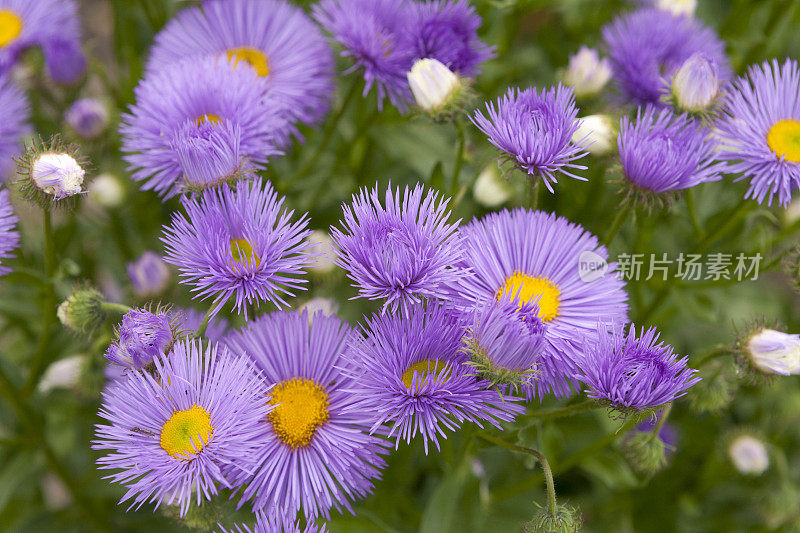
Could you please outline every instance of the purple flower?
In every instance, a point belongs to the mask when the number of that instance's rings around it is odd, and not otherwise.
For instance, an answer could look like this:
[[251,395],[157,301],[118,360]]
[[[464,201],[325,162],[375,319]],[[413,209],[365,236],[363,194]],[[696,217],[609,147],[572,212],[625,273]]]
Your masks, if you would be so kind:
[[[12,205],[10,201],[10,193],[6,188],[0,191],[0,260],[13,257],[12,251],[19,246],[20,236],[16,228],[18,222],[18,218],[14,213]],[[10,268],[2,265],[2,261],[0,261],[0,277],[12,272]]]
[[347,72],[362,69],[365,83],[364,97],[374,85],[377,92],[378,108],[382,107],[383,100],[387,97],[395,107],[405,110],[412,99],[406,76],[413,63],[415,51],[412,43],[407,34],[415,23],[418,13],[410,0],[321,0],[314,8],[314,17],[344,49],[340,55],[353,59],[355,65]]
[[65,119],[68,125],[81,137],[87,139],[92,139],[97,137],[107,128],[109,121],[109,115],[108,110],[105,104],[99,100],[94,98],[83,98],[74,102],[65,113]]
[[[178,325],[179,329],[189,333],[196,331],[204,319],[204,314],[193,308],[176,308],[172,310],[171,314]],[[203,336],[213,342],[217,342],[221,341],[229,330],[229,322],[223,318],[218,316],[209,320],[205,333]]]
[[415,3],[414,17],[408,29],[412,42],[414,59],[429,58],[435,59],[444,64],[451,70],[468,77],[473,77],[478,74],[480,64],[492,58],[493,50],[479,39],[477,33],[482,21],[474,7],[464,0],[429,0],[422,3]]
[[313,261],[313,256],[305,239],[312,232],[307,229],[308,220],[305,215],[295,222],[290,222],[294,212],[282,208],[284,199],[275,192],[270,183],[257,180],[239,185],[235,190],[225,184],[213,189],[207,189],[197,198],[184,198],[181,202],[187,214],[173,213],[170,225],[164,227],[165,260],[178,268],[182,283],[193,287],[194,297],[204,300],[213,296],[219,298],[214,314],[233,295],[237,312],[247,314],[246,305],[268,300],[279,306],[288,306],[285,296],[293,296],[292,289],[301,289],[306,280],[298,278]]
[[490,214],[464,228],[465,250],[462,266],[471,269],[472,274],[459,279],[460,298],[469,306],[481,305],[488,300],[501,298],[508,293],[523,304],[530,302],[538,305],[539,315],[547,327],[539,368],[542,373],[536,381],[536,395],[540,398],[550,390],[560,398],[570,393],[569,380],[578,372],[583,356],[579,340],[586,336],[595,336],[598,318],[627,322],[627,297],[623,282],[615,274],[616,263],[608,263],[607,269],[587,270],[582,265],[588,263],[606,265],[608,253],[595,236],[565,218],[539,211],[515,210]]
[[586,180],[574,174],[573,170],[588,168],[573,162],[587,154],[582,143],[573,143],[572,138],[579,125],[573,92],[571,87],[560,86],[539,91],[533,87],[525,90],[510,88],[505,96],[499,98],[496,103],[490,101],[486,105],[486,116],[478,109],[471,120],[488,138],[493,145],[509,156],[516,166],[531,176],[539,175],[549,190],[553,192],[552,184],[558,183],[556,176],[558,172],[577,179]]
[[262,425],[265,438],[259,449],[259,462],[256,468],[237,477],[237,484],[249,483],[243,492],[242,502],[254,497],[254,510],[274,509],[290,517],[302,509],[306,518],[329,517],[331,508],[352,510],[351,502],[368,494],[385,463],[380,454],[386,453],[382,439],[367,433],[374,418],[370,411],[352,408],[358,397],[348,390],[353,387],[352,380],[340,371],[346,365],[341,356],[350,328],[338,318],[317,314],[310,324],[307,312],[275,312],[251,321],[245,329],[228,335],[226,342],[232,349],[247,353],[262,371],[268,383],[274,384],[269,393],[268,403],[275,406]]
[[139,258],[134,261],[127,264],[127,272],[134,292],[138,297],[143,298],[155,296],[163,292],[169,284],[172,276],[169,268],[160,255],[148,250],[143,253]]
[[243,156],[241,147],[242,129],[236,122],[226,122],[219,124],[213,124],[204,121],[199,125],[187,121],[177,132],[169,144],[177,157],[178,163],[183,173],[182,178],[184,187],[189,190],[196,191],[215,186],[223,182],[233,182],[253,176],[253,165]]
[[[658,436],[665,445],[665,451],[668,455],[674,452],[679,440],[679,435],[676,427],[666,421],[660,430]],[[655,416],[649,417],[635,428],[639,432],[652,432],[663,413],[659,412]]]
[[717,65],[720,82],[730,78],[731,72],[724,49],[724,44],[713,30],[691,17],[675,15],[668,11],[654,8],[644,8],[634,12],[621,15],[603,28],[602,34],[608,50],[616,83],[625,101],[640,105],[661,103],[661,99],[673,75],[689,57],[698,52],[703,53]]
[[252,529],[245,524],[234,524],[235,529],[227,530],[221,527],[222,533],[327,533],[328,531],[326,524],[319,526],[313,523],[309,523],[301,530],[299,526],[292,518],[282,516],[278,517],[259,512],[260,513],[256,513],[257,519],[255,526]]
[[110,345],[105,355],[108,360],[119,365],[136,369],[141,369],[151,366],[156,359],[170,350],[175,341],[175,330],[167,313],[162,311],[151,312],[143,309],[134,309],[124,315],[117,333],[117,340]]
[[279,106],[288,119],[285,129],[279,133],[280,145],[287,145],[290,133],[296,133],[295,123],[314,124],[328,111],[333,91],[332,75],[334,70],[333,53],[316,25],[297,7],[281,0],[230,0],[226,1],[207,1],[200,7],[190,7],[179,12],[156,37],[147,66],[148,75],[153,75],[172,64],[188,57],[213,56],[227,57],[231,62],[250,64],[258,74],[270,106]]
[[331,227],[331,236],[337,249],[334,262],[345,270],[359,292],[359,297],[385,300],[384,307],[393,310],[402,309],[405,313],[410,306],[426,298],[441,299],[447,296],[447,286],[453,283],[461,274],[460,270],[452,267],[461,253],[461,241],[456,232],[458,221],[452,224],[448,223],[450,213],[447,207],[449,199],[441,199],[435,190],[425,191],[419,183],[413,190],[407,187],[403,192],[388,186],[382,206],[376,186],[371,192],[364,188],[353,197],[351,206],[345,205],[342,229]]
[[606,402],[620,410],[639,410],[657,407],[683,396],[689,388],[701,379],[695,376],[697,371],[687,367],[688,357],[679,359],[671,346],[659,341],[659,333],[652,327],[647,330],[641,329],[641,335],[637,338],[635,325],[631,324],[626,336],[625,328],[614,326],[609,329],[608,324],[600,323],[597,337],[587,342],[585,360],[582,366],[583,375],[578,378],[587,386],[586,392],[589,397]]
[[77,5],[73,0],[0,0],[0,72],[6,73],[17,62],[23,51],[32,47],[42,47],[46,66],[52,79],[59,83],[71,83],[85,72],[86,61],[80,48],[81,33]]
[[12,175],[16,169],[14,158],[21,153],[21,140],[23,136],[30,132],[31,128],[29,122],[29,106],[26,96],[8,76],[0,73],[0,113],[4,119],[0,122],[0,183]]
[[264,382],[247,357],[235,357],[227,349],[192,341],[179,341],[169,355],[154,359],[155,375],[139,371],[129,372],[125,378],[114,381],[107,387],[99,413],[109,424],[97,424],[92,449],[109,451],[97,461],[100,469],[120,470],[107,478],[128,488],[121,502],[132,500],[129,508],[138,508],[146,502],[154,502],[157,508],[162,502],[180,505],[180,516],[185,515],[194,496],[197,505],[217,494],[218,485],[233,489],[231,481],[238,469],[251,470],[263,441],[261,426],[270,409],[264,399],[266,392]]
[[396,436],[396,447],[402,439],[409,443],[419,432],[426,452],[431,440],[439,450],[439,436],[446,438],[446,430],[454,431],[464,422],[473,422],[481,426],[484,421],[500,428],[499,421],[511,421],[524,410],[515,397],[507,396],[503,398],[491,388],[491,382],[476,378],[473,368],[465,364],[469,360],[461,349],[465,325],[457,313],[435,304],[413,306],[408,317],[395,314],[374,315],[366,320],[362,329],[365,337],[352,336],[346,355],[351,363],[348,372],[356,381],[356,386],[363,399],[360,409],[376,414],[371,431],[382,431],[384,425],[389,425],[388,436]]
[[730,163],[728,172],[741,174],[738,180],[749,178],[750,184],[746,197],[770,205],[776,193],[781,207],[787,207],[791,200],[793,191],[800,188],[800,76],[797,60],[788,59],[781,65],[775,60],[750,67],[748,74],[735,80],[723,99],[723,114],[716,124],[716,134],[721,146],[719,158]]
[[715,161],[717,145],[706,128],[698,122],[684,114],[676,115],[669,109],[658,110],[649,105],[645,110],[639,109],[635,121],[625,117],[621,118],[618,145],[625,179],[636,188],[656,193],[681,190],[706,182],[719,180],[725,168],[724,164]]
[[[154,190],[164,197],[174,196],[184,188],[184,173],[192,174],[198,164],[189,157],[190,166],[183,169],[181,156],[176,149],[176,138],[185,140],[190,137],[210,139],[209,130],[219,130],[223,136],[239,135],[238,139],[227,141],[238,145],[239,152],[234,159],[238,161],[249,161],[255,168],[264,168],[269,156],[279,153],[274,146],[275,134],[286,125],[279,109],[264,98],[262,87],[257,74],[252,68],[236,67],[223,59],[209,57],[189,59],[163,68],[144,79],[135,90],[136,102],[130,109],[130,114],[123,114],[120,128],[122,147],[134,180],[144,182],[141,189]],[[215,149],[210,149],[207,156],[212,160],[203,169],[218,168],[216,161],[221,158],[231,158],[230,154],[221,154]],[[217,182],[222,177],[214,176],[210,182]]]

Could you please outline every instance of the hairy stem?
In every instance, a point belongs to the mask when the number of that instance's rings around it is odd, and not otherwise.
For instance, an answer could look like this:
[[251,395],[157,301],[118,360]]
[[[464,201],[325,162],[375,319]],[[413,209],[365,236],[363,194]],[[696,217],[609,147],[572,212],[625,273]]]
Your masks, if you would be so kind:
[[610,245],[627,219],[632,208],[632,202],[627,202],[617,213],[611,225],[601,241],[606,247]]

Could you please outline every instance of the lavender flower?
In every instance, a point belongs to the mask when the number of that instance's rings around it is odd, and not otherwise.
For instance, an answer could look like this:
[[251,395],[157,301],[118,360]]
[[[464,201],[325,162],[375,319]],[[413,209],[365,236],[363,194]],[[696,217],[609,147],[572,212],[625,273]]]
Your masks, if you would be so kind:
[[236,524],[234,529],[228,530],[221,528],[222,533],[328,533],[327,525],[323,524],[320,527],[313,523],[308,523],[302,530],[297,523],[292,518],[283,516],[275,516],[260,512],[256,513],[257,521],[253,529],[244,524]]
[[46,67],[51,78],[54,82],[62,84],[72,84],[80,81],[86,71],[87,61],[81,49],[80,40],[70,36],[65,38],[57,36],[44,43],[43,49]]
[[305,215],[295,222],[290,221],[294,212],[282,209],[284,198],[278,196],[269,182],[258,180],[241,185],[234,190],[226,184],[204,191],[199,198],[184,198],[182,203],[187,215],[173,214],[170,225],[164,227],[165,261],[178,267],[182,283],[192,286],[195,297],[204,300],[213,296],[219,298],[214,314],[219,311],[223,303],[234,295],[236,312],[246,313],[246,306],[254,302],[269,301],[279,306],[288,306],[285,296],[293,296],[292,289],[300,289],[305,280],[296,277],[314,260],[305,239],[311,232],[306,229],[308,221]]
[[703,53],[699,52],[689,57],[676,72],[671,82],[671,94],[675,104],[679,109],[694,113],[701,113],[707,110],[716,100],[722,88],[719,81],[718,68],[714,60]]
[[14,158],[18,156],[21,150],[21,138],[31,130],[29,122],[29,105],[25,94],[11,80],[8,75],[0,74],[0,113],[4,119],[0,123],[0,183],[12,174],[16,168]]
[[564,83],[572,88],[577,97],[593,96],[599,93],[605,87],[612,75],[610,61],[606,58],[601,58],[597,50],[583,46],[576,53],[570,56],[568,66],[563,76]]
[[241,141],[242,137],[242,129],[237,123],[227,122],[220,124],[212,124],[204,120],[200,125],[188,121],[180,127],[171,141],[170,145],[176,156],[178,164],[183,172],[181,177],[184,188],[190,191],[199,191],[226,182],[232,183],[240,179],[247,179],[253,176],[253,166],[247,159],[242,157]]
[[629,186],[628,194],[634,196],[659,194],[688,188],[707,182],[720,180],[726,165],[715,161],[717,146],[710,134],[701,124],[684,114],[676,115],[669,109],[658,110],[650,106],[643,110],[639,108],[635,122],[626,117],[621,118],[618,145],[625,181]]
[[585,179],[574,174],[573,170],[588,168],[573,162],[587,154],[582,143],[572,143],[572,137],[579,126],[572,88],[560,86],[540,91],[534,88],[523,90],[512,88],[495,103],[486,103],[486,117],[479,109],[472,118],[473,123],[486,134],[493,145],[509,156],[516,166],[531,176],[540,176],[547,188],[553,193],[552,184],[558,183],[556,176],[558,172],[577,179]]
[[266,386],[248,358],[234,356],[226,349],[189,341],[179,341],[168,355],[154,359],[155,375],[138,371],[129,372],[126,378],[111,382],[103,394],[103,401],[99,414],[109,422],[97,425],[92,449],[109,451],[97,461],[100,469],[120,470],[107,478],[128,488],[120,503],[131,500],[130,508],[138,508],[146,502],[179,504],[181,516],[185,515],[194,498],[197,505],[217,494],[218,484],[229,489],[237,469],[251,471],[263,441],[260,428],[270,409],[264,400]]
[[18,217],[14,214],[13,207],[10,201],[10,193],[6,188],[0,191],[0,276],[3,276],[12,271],[9,267],[2,265],[2,260],[13,257],[12,251],[19,246],[20,236],[16,228],[18,221]]
[[750,185],[746,197],[771,205],[773,198],[777,195],[779,203],[784,208],[789,205],[794,190],[800,188],[800,92],[800,71],[796,60],[788,59],[781,65],[775,60],[750,67],[748,74],[735,80],[732,87],[723,99],[723,115],[716,125],[716,134],[721,145],[719,158],[730,163],[728,172],[741,174],[738,180],[749,179]]
[[604,263],[608,258],[607,249],[598,243],[598,239],[579,225],[546,212],[518,209],[490,214],[464,228],[465,246],[462,266],[471,270],[471,275],[462,276],[458,285],[459,296],[466,306],[479,306],[491,299],[499,299],[507,295],[517,298],[520,304],[535,303],[538,307],[538,315],[546,325],[545,342],[537,369],[542,372],[534,384],[538,398],[550,391],[562,398],[570,392],[569,380],[578,372],[583,359],[583,348],[575,340],[596,335],[597,320],[602,318],[623,322],[627,320],[627,295],[624,290],[624,282],[614,274],[616,263],[608,263],[608,269],[598,275],[593,271],[589,277],[581,268],[581,263],[591,262]]
[[587,387],[587,396],[607,403],[615,408],[622,411],[654,408],[683,396],[689,388],[701,379],[695,375],[697,371],[687,367],[688,357],[678,358],[671,346],[658,341],[659,335],[654,327],[642,332],[637,338],[635,326],[631,324],[627,334],[624,327],[609,327],[601,322],[595,342],[587,342],[586,357],[582,368],[583,374],[580,378]]
[[724,44],[714,31],[693,18],[676,15],[668,11],[655,8],[645,8],[634,12],[621,15],[604,27],[602,33],[609,53],[615,81],[625,101],[638,105],[653,104],[658,105],[673,75],[689,57],[698,52],[703,53],[717,64],[720,82],[730,79],[731,71],[724,50]]
[[97,99],[93,98],[83,98],[74,102],[70,108],[65,112],[65,119],[68,125],[81,137],[85,139],[94,139],[104,132],[109,122],[109,115],[107,107],[104,103]]
[[126,313],[117,332],[117,340],[110,345],[105,355],[109,361],[128,368],[141,369],[151,367],[156,359],[169,351],[176,340],[175,329],[167,312],[158,310],[154,313],[144,309],[135,309]]
[[359,290],[359,297],[385,300],[384,307],[393,310],[401,309],[406,313],[409,307],[425,298],[441,299],[447,296],[446,288],[461,274],[459,269],[452,267],[461,253],[461,241],[456,232],[458,222],[449,225],[448,199],[440,199],[437,192],[428,189],[427,194],[419,183],[413,190],[406,188],[403,193],[398,189],[387,188],[383,206],[379,198],[377,186],[370,192],[366,188],[353,196],[352,205],[343,207],[344,215],[342,229],[332,227],[331,234],[337,249],[334,262],[348,272],[348,276]]
[[148,250],[133,262],[128,263],[127,267],[127,271],[133,290],[137,297],[144,298],[155,296],[163,292],[169,284],[171,279],[171,273],[168,266],[164,261],[160,255]]
[[[276,133],[286,125],[279,109],[264,98],[262,86],[256,72],[252,68],[235,67],[227,61],[211,57],[190,59],[164,68],[145,78],[135,90],[136,104],[131,107],[130,114],[123,114],[120,129],[123,150],[134,180],[142,182],[142,190],[154,190],[164,197],[171,197],[182,191],[185,181],[184,176],[188,171],[190,180],[197,175],[196,169],[229,169],[218,160],[239,162],[247,161],[257,168],[264,168],[269,156],[279,153],[274,144]],[[209,161],[201,166],[189,155],[179,153],[178,149],[186,143],[190,137],[211,139],[210,129],[217,131],[228,140],[224,143],[211,143],[204,145]],[[214,175],[204,179],[205,183],[215,183],[227,177]],[[227,150],[238,145],[238,154],[231,155]],[[194,157],[202,156],[202,150],[195,150]],[[240,138],[229,139],[232,135]]]
[[216,55],[226,57],[234,64],[250,64],[258,75],[270,106],[279,106],[288,118],[284,131],[278,133],[281,145],[288,144],[289,134],[296,133],[295,123],[314,124],[328,111],[333,91],[332,75],[334,68],[333,53],[317,27],[298,7],[282,0],[240,0],[218,1],[206,1],[202,7],[193,7],[180,11],[156,37],[147,66],[148,75],[152,75],[185,58]]
[[347,356],[351,363],[350,374],[356,381],[355,385],[363,398],[360,409],[376,414],[371,430],[380,431],[383,425],[389,425],[388,436],[396,436],[396,447],[402,439],[409,443],[417,434],[421,436],[426,453],[430,441],[439,449],[439,436],[446,438],[446,431],[453,431],[466,421],[473,422],[481,427],[487,422],[499,428],[499,421],[510,421],[525,409],[516,403],[519,398],[508,396],[504,398],[490,388],[492,383],[477,378],[472,368],[464,363],[469,360],[461,350],[464,325],[459,315],[436,304],[412,306],[407,317],[394,314],[374,315],[367,319],[362,329],[365,338],[353,336],[348,347]]
[[245,329],[228,335],[226,342],[233,349],[247,353],[262,371],[268,383],[273,383],[268,402],[274,409],[262,425],[265,437],[258,451],[259,462],[256,468],[237,477],[237,484],[249,483],[243,492],[242,502],[254,497],[254,510],[277,509],[291,517],[301,509],[307,518],[329,517],[331,508],[352,511],[351,502],[368,494],[385,463],[380,454],[386,453],[381,439],[367,433],[374,417],[370,411],[354,408],[357,396],[348,390],[353,387],[352,380],[340,371],[346,365],[341,356],[350,328],[338,318],[317,314],[310,324],[307,312],[276,312],[251,321]]

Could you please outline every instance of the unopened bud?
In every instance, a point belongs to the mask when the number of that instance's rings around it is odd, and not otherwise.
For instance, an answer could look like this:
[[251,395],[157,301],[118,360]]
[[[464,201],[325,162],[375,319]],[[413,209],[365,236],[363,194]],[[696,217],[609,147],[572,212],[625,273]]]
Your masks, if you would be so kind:
[[407,76],[410,87],[418,106],[425,111],[431,113],[438,113],[444,110],[457,99],[461,89],[461,82],[456,74],[454,73],[438,60],[429,58],[424,58],[416,61]]
[[532,520],[523,524],[523,533],[576,533],[581,531],[582,525],[582,516],[579,510],[568,505],[557,505],[555,512],[551,514],[547,509],[542,508]]
[[67,123],[81,138],[88,139],[93,139],[99,136],[107,127],[109,123],[109,113],[105,104],[100,100],[93,98],[83,98],[74,102],[65,114],[65,119]]
[[595,155],[604,155],[610,153],[616,146],[617,129],[611,119],[605,115],[590,115],[579,119],[580,123],[579,127],[573,135],[573,143],[581,144],[591,153]]
[[659,436],[654,435],[650,432],[635,432],[637,433],[623,443],[623,453],[630,466],[637,472],[644,475],[652,475],[663,469],[667,462],[665,445]]
[[708,109],[716,100],[720,91],[720,84],[717,66],[713,59],[702,53],[698,52],[689,57],[681,66],[673,77],[672,86],[672,93],[677,107],[683,110],[696,113]]
[[800,373],[800,335],[786,333],[766,328],[762,328],[750,336],[744,344],[744,354],[749,363],[756,369],[764,374],[774,374],[787,375]]
[[610,62],[604,58],[600,58],[597,50],[583,46],[578,52],[570,57],[569,63],[564,76],[564,82],[573,87],[575,95],[579,97],[597,95],[611,78],[612,72]]
[[67,299],[60,304],[57,310],[57,315],[62,324],[69,329],[78,332],[91,332],[102,324],[106,317],[105,313],[102,309],[103,297],[98,291],[91,287],[77,287]]
[[693,16],[697,7],[697,0],[657,0],[656,7],[663,10],[668,11],[675,15],[681,16],[679,15]]
[[503,177],[498,167],[494,164],[490,164],[481,171],[473,187],[473,194],[476,201],[486,207],[492,208],[497,207],[507,202],[512,196],[514,192],[513,188]]
[[741,435],[733,440],[729,446],[728,450],[728,454],[733,464],[740,473],[747,475],[759,475],[766,471],[769,465],[769,456],[767,450],[762,441],[750,435]]
[[125,189],[119,179],[111,174],[101,174],[92,180],[88,186],[89,199],[99,206],[106,208],[112,208],[119,207],[125,199]]

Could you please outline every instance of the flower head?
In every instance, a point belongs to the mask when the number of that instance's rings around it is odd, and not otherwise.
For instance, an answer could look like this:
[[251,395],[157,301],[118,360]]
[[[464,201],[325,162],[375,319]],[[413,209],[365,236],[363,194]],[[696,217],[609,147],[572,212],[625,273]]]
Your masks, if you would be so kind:
[[688,58],[677,71],[673,77],[671,87],[672,98],[679,109],[693,113],[700,113],[707,110],[716,101],[721,89],[719,78],[718,68],[714,60],[702,52],[697,52]]
[[[276,134],[286,125],[282,112],[265,97],[258,75],[252,68],[232,64],[225,58],[199,57],[168,65],[145,78],[135,90],[136,102],[122,118],[120,129],[123,150],[134,180],[142,182],[142,189],[154,190],[164,197],[171,197],[182,191],[188,183],[215,184],[228,178],[230,172],[241,164],[251,164],[256,168],[264,168],[269,156],[279,153],[275,146]],[[207,171],[213,172],[211,176],[199,176]],[[197,161],[205,156],[207,161]]]
[[787,207],[792,199],[792,193],[800,187],[800,93],[797,89],[800,84],[800,71],[796,60],[788,59],[781,65],[775,60],[750,67],[747,75],[736,79],[727,91],[722,103],[723,115],[716,123],[716,134],[720,144],[719,159],[729,162],[728,172],[741,174],[739,180],[746,179],[750,181],[747,197],[769,205],[777,194],[780,206]]
[[235,356],[223,347],[183,340],[176,343],[171,352],[154,360],[154,375],[136,370],[113,382],[105,389],[99,415],[109,423],[97,425],[93,449],[108,452],[96,461],[100,469],[119,470],[107,477],[128,489],[121,502],[131,500],[131,507],[139,507],[146,502],[179,504],[181,516],[185,515],[194,498],[197,505],[217,494],[218,485],[233,489],[232,481],[239,469],[250,472],[257,458],[257,452],[263,444],[260,428],[270,409],[264,399],[266,388],[263,380],[247,357]]
[[563,80],[565,84],[572,87],[574,92],[577,97],[593,96],[599,93],[605,86],[612,76],[610,61],[606,58],[600,58],[598,51],[594,49],[582,46],[577,53],[570,56],[568,67],[564,73]]
[[590,115],[579,119],[580,123],[579,127],[573,135],[573,143],[582,143],[588,152],[597,156],[606,155],[612,151],[618,134],[616,126],[612,122],[610,117],[606,115]]
[[743,344],[744,359],[760,373],[770,375],[778,374],[783,375],[800,374],[800,334],[791,334],[762,327],[751,333]]
[[679,359],[671,346],[659,341],[659,335],[655,328],[643,329],[638,337],[634,324],[626,332],[624,327],[611,327],[610,332],[608,325],[601,323],[598,327],[598,335],[595,341],[587,343],[585,360],[582,366],[583,375],[579,379],[585,383],[589,397],[608,403],[612,407],[622,412],[655,408],[684,395],[689,388],[700,380],[695,371],[687,366],[688,359],[684,357]]
[[126,196],[126,190],[119,177],[109,173],[103,173],[92,179],[88,186],[88,198],[97,205],[107,209],[111,209],[121,206]]
[[19,159],[18,177],[17,181],[24,196],[31,202],[39,205],[44,209],[51,209],[56,206],[71,205],[76,196],[83,192],[83,186],[85,174],[84,161],[78,154],[77,146],[64,144],[58,136],[53,136],[48,144],[40,140],[31,142],[26,151]]
[[720,81],[727,81],[731,74],[723,43],[714,31],[693,18],[673,14],[669,11],[655,8],[645,8],[634,12],[621,15],[604,27],[602,32],[610,57],[614,79],[624,100],[637,105],[651,104],[660,105],[662,96],[673,75],[689,57],[698,52],[702,53],[716,64]]
[[287,306],[285,296],[293,296],[292,290],[301,288],[305,280],[298,277],[313,260],[306,238],[310,233],[306,228],[308,219],[304,216],[295,222],[290,221],[294,212],[282,209],[284,198],[278,196],[269,182],[257,180],[239,185],[235,190],[226,184],[205,191],[197,198],[184,198],[182,203],[187,215],[173,213],[170,225],[164,227],[165,260],[178,268],[183,283],[191,286],[196,298],[204,300],[213,296],[221,298],[214,314],[233,295],[237,312],[246,314],[247,304],[268,300],[279,306]]
[[0,113],[4,119],[0,123],[0,183],[12,175],[16,166],[14,160],[19,154],[21,150],[21,138],[30,131],[29,116],[29,106],[26,96],[6,74],[0,74]]
[[2,265],[2,260],[13,257],[13,250],[19,246],[20,238],[19,232],[16,228],[18,221],[18,217],[14,214],[13,207],[10,200],[10,193],[6,188],[0,191],[0,277],[7,274],[12,270],[8,267]]
[[334,68],[333,53],[316,25],[297,7],[282,0],[215,0],[182,10],[157,34],[147,66],[147,73],[153,74],[188,57],[217,56],[237,65],[249,65],[256,73],[270,106],[278,106],[288,119],[282,131],[278,132],[279,144],[288,144],[290,133],[296,133],[296,123],[312,125],[328,111],[333,91],[332,75]]
[[[570,393],[570,381],[579,370],[583,357],[583,349],[574,340],[596,336],[598,319],[627,321],[627,295],[624,289],[624,282],[615,275],[613,262],[598,276],[587,277],[581,268],[583,262],[607,262],[608,256],[606,248],[598,243],[598,239],[582,227],[567,220],[545,212],[517,209],[490,214],[464,228],[465,248],[462,266],[472,271],[459,280],[458,295],[464,306],[481,305],[490,300],[513,296],[521,304],[534,303],[538,308],[538,316],[546,325],[545,342],[537,369],[542,372],[534,383],[538,398],[551,391],[561,398]],[[530,400],[533,391],[526,391]]]
[[172,322],[168,312],[164,310],[149,311],[145,309],[133,309],[125,314],[117,330],[117,338],[109,347],[105,355],[110,362],[129,368],[138,369],[150,368],[154,364],[154,360],[168,352],[176,341],[176,324]]
[[426,453],[430,441],[439,449],[439,436],[446,438],[446,431],[453,431],[465,422],[473,422],[481,426],[485,421],[500,428],[499,421],[509,421],[525,410],[515,402],[518,398],[507,396],[503,399],[491,386],[490,382],[477,378],[473,368],[465,364],[469,360],[461,349],[464,332],[464,323],[458,314],[438,304],[412,306],[407,317],[396,314],[374,315],[366,320],[363,328],[364,338],[353,336],[346,355],[351,362],[350,372],[363,399],[361,408],[377,415],[372,427],[376,432],[384,425],[389,425],[388,436],[396,436],[396,446],[402,439],[409,443],[417,434],[421,436]]
[[761,440],[751,435],[745,434],[741,434],[730,442],[728,449],[728,454],[730,459],[736,468],[741,474],[758,476],[765,472],[769,466],[769,455],[765,445]]
[[579,125],[572,89],[560,85],[554,88],[545,89],[540,92],[534,88],[523,90],[512,88],[495,103],[486,103],[486,116],[479,109],[472,118],[473,123],[487,135],[490,142],[501,151],[508,155],[510,160],[524,172],[534,177],[540,176],[549,191],[553,191],[552,184],[557,183],[557,172],[581,180],[573,171],[587,168],[573,162],[587,154],[581,143],[573,143],[572,138]]
[[109,123],[109,114],[107,106],[100,100],[93,98],[83,98],[74,102],[70,108],[65,112],[65,119],[67,123],[81,138],[88,139],[92,139],[97,137],[104,132]]
[[353,408],[358,396],[350,391],[353,386],[352,380],[340,370],[346,365],[341,356],[351,329],[338,318],[318,314],[310,322],[307,312],[274,312],[250,322],[245,329],[227,335],[226,342],[233,349],[247,353],[263,373],[267,382],[273,384],[267,403],[275,407],[262,424],[263,442],[258,451],[259,464],[247,474],[243,470],[237,479],[239,483],[249,483],[243,492],[242,502],[254,497],[253,509],[275,509],[293,517],[301,508],[307,518],[329,517],[331,508],[352,511],[351,502],[368,494],[385,463],[380,455],[385,453],[381,439],[368,433],[374,417],[370,411]]
[[407,76],[410,87],[418,106],[423,110],[435,115],[440,113],[457,100],[462,87],[458,76],[436,59],[420,59],[415,62]]
[[364,188],[352,198],[352,204],[343,207],[344,214],[342,228],[332,228],[331,232],[336,248],[335,263],[347,271],[350,278],[358,289],[360,297],[385,300],[384,307],[394,310],[401,308],[406,313],[409,307],[425,298],[441,299],[447,297],[447,287],[460,275],[460,271],[452,266],[457,260],[461,250],[461,239],[456,233],[457,223],[447,223],[450,213],[447,208],[449,199],[441,199],[434,190],[425,191],[420,184],[413,189],[394,190],[389,185],[382,205],[376,186],[371,192]]
[[57,315],[62,325],[74,332],[81,333],[90,333],[105,322],[106,314],[102,308],[103,297],[97,290],[90,286],[78,285],[73,291],[57,308]]
[[169,268],[160,255],[148,250],[143,253],[139,258],[127,265],[127,270],[134,292],[138,297],[143,298],[155,296],[163,292],[169,284],[172,276]]

